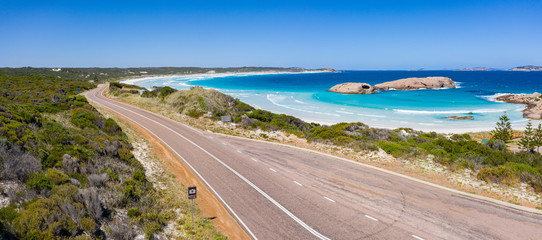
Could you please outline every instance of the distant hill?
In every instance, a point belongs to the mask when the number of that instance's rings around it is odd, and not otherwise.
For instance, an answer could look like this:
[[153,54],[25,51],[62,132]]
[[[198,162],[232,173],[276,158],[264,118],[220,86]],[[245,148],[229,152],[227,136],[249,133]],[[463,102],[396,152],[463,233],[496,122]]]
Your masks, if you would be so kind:
[[541,66],[525,65],[527,66],[523,66],[515,67],[508,70],[510,71],[542,71],[542,67]]
[[475,68],[469,68],[457,69],[454,71],[496,71],[497,69],[485,67],[473,67]]

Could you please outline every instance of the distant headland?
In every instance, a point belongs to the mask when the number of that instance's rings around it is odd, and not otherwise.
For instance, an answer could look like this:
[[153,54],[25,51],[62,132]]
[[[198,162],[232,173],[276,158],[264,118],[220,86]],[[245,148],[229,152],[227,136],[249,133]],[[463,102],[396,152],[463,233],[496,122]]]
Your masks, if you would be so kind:
[[456,69],[453,71],[527,71],[525,72],[534,71],[542,71],[542,66],[526,65],[524,66],[520,66],[508,69],[508,70],[503,69],[499,69],[486,67],[480,67],[466,68]]
[[541,66],[525,65],[527,66],[523,66],[515,67],[511,69],[508,70],[510,71],[542,71],[542,67]]

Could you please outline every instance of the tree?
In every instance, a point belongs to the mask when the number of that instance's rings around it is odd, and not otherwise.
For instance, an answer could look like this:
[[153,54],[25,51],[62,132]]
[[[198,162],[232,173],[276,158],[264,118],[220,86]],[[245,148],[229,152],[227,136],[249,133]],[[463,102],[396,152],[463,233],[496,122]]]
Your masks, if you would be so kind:
[[538,152],[540,152],[539,146],[540,148],[542,145],[542,124],[538,124],[538,127],[535,129],[533,138],[534,146],[534,147],[538,148]]
[[503,115],[499,117],[499,121],[495,124],[497,125],[495,129],[491,131],[492,137],[492,139],[497,140],[501,140],[508,144],[512,138],[512,130],[510,120],[506,114],[505,112]]
[[534,151],[536,143],[535,140],[535,131],[532,127],[532,124],[530,120],[529,120],[527,124],[526,128],[524,131],[523,136],[520,142],[521,148],[527,151],[532,152]]

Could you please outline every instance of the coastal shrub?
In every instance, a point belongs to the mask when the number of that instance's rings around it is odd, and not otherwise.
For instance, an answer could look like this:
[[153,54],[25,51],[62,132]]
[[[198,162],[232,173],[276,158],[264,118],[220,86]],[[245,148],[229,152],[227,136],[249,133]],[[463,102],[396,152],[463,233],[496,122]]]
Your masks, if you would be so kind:
[[73,110],[71,115],[70,118],[71,118],[70,122],[80,128],[96,128],[95,124],[93,122],[97,120],[97,116],[91,111],[87,109],[82,108],[78,108]]
[[139,170],[138,170],[133,174],[133,178],[138,181],[140,182],[144,182],[146,181],[146,177],[144,172]]
[[334,144],[340,146],[348,146],[354,142],[356,141],[350,137],[344,136],[337,136],[339,137],[335,137],[330,141]]
[[254,107],[251,106],[243,102],[242,102],[238,99],[236,99],[235,102],[234,110],[237,112],[239,112],[239,116],[240,115],[250,112],[254,110]]
[[192,107],[186,111],[186,114],[191,117],[194,118],[198,118],[202,116],[203,116],[204,112],[201,110],[195,107]]
[[52,183],[58,185],[62,184],[68,181],[70,178],[66,175],[60,171],[54,168],[51,168],[47,170],[46,175],[45,175],[47,180]]
[[90,233],[94,232],[94,229],[95,231],[97,225],[95,221],[90,218],[86,217],[85,217],[80,220],[81,227],[84,228],[82,229]]
[[271,122],[272,118],[273,120],[273,115],[271,112],[259,109],[257,110],[256,110],[246,115],[250,118],[256,119],[263,122]]
[[132,208],[128,210],[127,215],[130,218],[135,218],[140,216],[141,215],[141,211],[139,209],[135,208]]
[[507,146],[505,142],[499,139],[489,139],[485,144],[485,145],[494,150],[503,151],[507,151]]
[[20,215],[20,213],[15,209],[15,205],[13,204],[10,205],[2,208],[0,208],[0,220],[4,221],[5,222],[10,222],[14,219]]
[[123,88],[123,84],[122,84],[118,82],[111,82],[110,81],[109,86],[115,88],[119,88],[119,89]]
[[398,157],[402,156],[406,151],[407,153],[407,149],[401,145],[396,143],[385,141],[380,141],[379,143],[379,147],[383,149],[386,153],[393,155],[394,157]]
[[509,167],[502,165],[492,168],[482,168],[477,174],[477,178],[481,180],[483,180],[487,182],[502,183],[510,185],[514,184],[517,182],[517,178],[516,178],[513,170]]
[[174,89],[168,86],[164,86],[166,87],[156,88],[159,89],[159,96],[162,98],[164,98],[173,93],[177,91],[177,90]]
[[109,118],[105,120],[105,125],[103,129],[103,131],[111,135],[116,135],[120,134],[122,130],[121,129],[119,125],[112,119]]
[[326,126],[322,126],[320,127],[314,128],[309,131],[309,136],[314,140],[319,140],[317,139],[326,140],[330,140],[337,137],[346,135],[345,133],[338,130],[334,128]]
[[26,182],[26,186],[30,189],[34,189],[38,190],[45,189],[50,189],[54,186],[52,182],[49,181],[45,175],[46,174],[40,173],[34,173],[36,174],[32,174],[28,180]]
[[142,96],[140,97],[148,98],[152,98],[157,96],[157,95],[155,91],[146,91],[140,95]]

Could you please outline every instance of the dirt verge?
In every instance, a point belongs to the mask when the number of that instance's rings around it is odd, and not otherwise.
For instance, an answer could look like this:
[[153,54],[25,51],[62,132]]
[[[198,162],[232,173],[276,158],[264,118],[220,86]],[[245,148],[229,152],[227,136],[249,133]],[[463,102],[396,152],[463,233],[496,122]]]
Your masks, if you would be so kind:
[[125,122],[136,132],[142,137],[147,139],[152,150],[165,166],[167,171],[175,175],[175,181],[182,186],[197,186],[198,190],[198,197],[195,201],[198,205],[204,217],[213,218],[212,222],[215,227],[230,239],[251,239],[245,231],[215,196],[199,178],[195,174],[189,167],[185,165],[183,161],[176,156],[174,152],[152,134],[137,124],[122,116],[106,108],[101,108],[107,112],[113,114],[120,120]]

